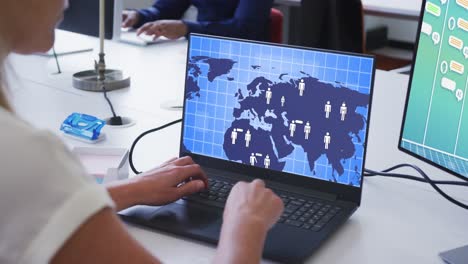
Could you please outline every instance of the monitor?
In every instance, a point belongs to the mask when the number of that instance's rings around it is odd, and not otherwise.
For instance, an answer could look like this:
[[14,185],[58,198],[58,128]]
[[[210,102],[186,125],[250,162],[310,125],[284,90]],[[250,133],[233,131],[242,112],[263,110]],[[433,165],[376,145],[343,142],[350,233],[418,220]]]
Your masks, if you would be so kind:
[[[64,18],[58,27],[59,29],[90,36],[99,37],[99,20],[100,10],[99,8],[100,0],[69,0],[69,7],[64,13]],[[116,12],[118,8],[115,7],[121,4],[121,0],[105,0],[105,39],[113,39],[114,35],[114,23],[116,16],[120,17],[122,14]],[[120,24],[118,24],[118,28],[120,29]]]
[[184,118],[181,152],[215,159],[243,166],[252,166],[259,169],[277,172],[284,177],[306,177],[354,188],[361,188],[374,72],[374,58],[370,56],[281,45],[192,34],[190,37],[186,78]]
[[468,181],[468,102],[467,98],[468,76],[468,19],[467,14],[468,0],[447,0],[441,1],[429,0],[423,2],[416,50],[406,103],[399,145],[399,149]]

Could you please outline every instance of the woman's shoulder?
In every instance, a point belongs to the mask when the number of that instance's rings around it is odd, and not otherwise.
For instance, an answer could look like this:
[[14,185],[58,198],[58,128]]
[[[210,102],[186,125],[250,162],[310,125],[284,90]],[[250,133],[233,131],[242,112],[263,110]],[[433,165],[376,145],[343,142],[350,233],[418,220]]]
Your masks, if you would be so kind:
[[52,143],[52,147],[57,145],[61,146],[60,140],[56,140],[52,133],[44,130],[37,129],[12,113],[0,108],[0,123],[1,127],[0,148],[2,154],[14,152],[21,152],[25,154],[35,147],[44,147],[48,143]]
[[58,137],[47,131],[35,128],[13,114],[0,108],[0,123],[1,127],[0,148],[0,168],[12,176],[17,175],[21,175],[26,178],[30,173],[35,174],[43,174],[44,177],[51,177],[55,174],[70,172],[68,174],[85,174],[80,164],[76,159],[68,150]]

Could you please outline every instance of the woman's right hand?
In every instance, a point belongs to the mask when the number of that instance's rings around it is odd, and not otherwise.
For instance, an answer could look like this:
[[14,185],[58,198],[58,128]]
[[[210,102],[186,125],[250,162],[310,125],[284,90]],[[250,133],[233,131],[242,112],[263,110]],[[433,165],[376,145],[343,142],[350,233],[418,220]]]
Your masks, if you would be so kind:
[[255,180],[251,183],[241,182],[237,183],[232,189],[226,204],[224,214],[220,240],[215,258],[212,263],[231,263],[256,264],[260,262],[263,248],[267,233],[272,226],[276,223],[282,213],[284,206],[282,200],[269,189],[265,187],[265,183],[261,180]]
[[127,28],[134,27],[135,25],[139,23],[140,17],[139,13],[137,11],[133,10],[124,10],[122,13],[122,26],[123,28]]
[[242,182],[237,183],[232,189],[227,201],[224,213],[224,221],[226,224],[233,225],[239,223],[252,221],[264,227],[267,232],[278,220],[282,213],[284,206],[282,201],[272,190],[265,187],[265,183],[261,180],[257,179],[250,183]]

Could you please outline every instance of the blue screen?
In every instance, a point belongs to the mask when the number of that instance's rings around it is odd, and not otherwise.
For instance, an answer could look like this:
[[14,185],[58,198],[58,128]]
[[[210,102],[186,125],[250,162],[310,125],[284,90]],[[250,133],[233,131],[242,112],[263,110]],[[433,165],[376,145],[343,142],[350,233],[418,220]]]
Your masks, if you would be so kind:
[[298,175],[357,187],[361,186],[367,125],[374,64],[373,58],[257,43],[195,35],[190,38],[185,96],[185,108],[183,130],[183,150],[192,153]]

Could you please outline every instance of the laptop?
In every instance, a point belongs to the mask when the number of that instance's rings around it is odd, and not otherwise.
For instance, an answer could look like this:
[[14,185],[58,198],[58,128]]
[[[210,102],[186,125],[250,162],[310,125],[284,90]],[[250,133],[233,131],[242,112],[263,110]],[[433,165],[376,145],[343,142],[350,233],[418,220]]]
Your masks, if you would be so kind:
[[195,34],[191,34],[189,39],[182,129],[181,130],[180,156],[191,156],[206,172],[209,177],[210,189],[162,207],[134,207],[120,214],[123,219],[132,223],[184,237],[214,244],[218,242],[222,221],[222,212],[231,188],[237,181],[251,181],[256,178],[263,179],[270,188],[281,197],[286,207],[277,224],[271,229],[267,237],[263,253],[264,257],[278,262],[291,263],[302,263],[357,210],[361,202],[363,174],[375,68],[373,57],[365,55],[313,49]]

